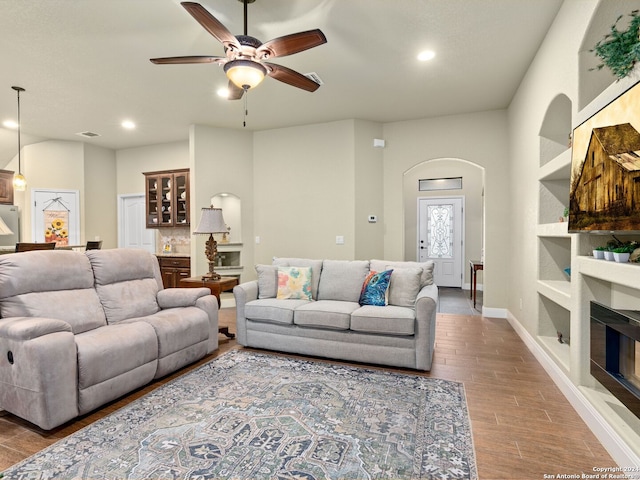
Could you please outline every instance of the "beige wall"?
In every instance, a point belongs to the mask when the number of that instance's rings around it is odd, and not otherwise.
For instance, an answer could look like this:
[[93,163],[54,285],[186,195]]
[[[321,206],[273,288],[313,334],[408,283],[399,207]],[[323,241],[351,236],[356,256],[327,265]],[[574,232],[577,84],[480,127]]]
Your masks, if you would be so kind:
[[[354,120],[255,132],[254,136],[255,216],[255,235],[260,237],[260,244],[254,246],[256,263],[271,263],[273,256],[318,258],[353,259],[356,251],[354,218],[355,214],[355,195]],[[344,236],[345,245],[336,245],[336,236]]]
[[85,214],[82,230],[84,235],[84,241],[100,239],[104,242],[102,248],[116,248],[118,240],[117,223],[117,199],[115,194],[117,182],[116,173],[116,156],[114,150],[84,144],[84,169],[85,173],[84,182],[85,197],[83,202]]
[[412,234],[405,223],[404,186],[403,179],[406,172],[417,165],[433,159],[450,158],[463,159],[485,169],[485,225],[484,240],[485,250],[484,291],[483,304],[489,313],[495,313],[491,309],[505,309],[507,305],[507,286],[510,257],[511,228],[508,221],[510,204],[509,185],[508,130],[506,110],[484,112],[386,124],[383,130],[386,143],[384,155],[384,176],[385,230],[384,251],[385,259],[400,260],[415,258],[415,249],[407,247],[405,236]]
[[[230,193],[238,197],[241,203],[241,226],[242,238],[235,237],[234,241],[242,241],[241,263],[245,267],[240,280],[255,279],[253,241],[254,217],[253,144],[251,131],[217,128],[198,125],[190,127],[190,139],[189,166],[191,170],[191,230],[195,229],[200,218],[201,208],[209,206],[214,195],[221,193]],[[208,264],[204,254],[207,235],[195,235],[191,241],[192,274],[202,274],[208,271]]]
[[[373,139],[382,139],[382,124],[374,122],[355,120],[354,125],[354,157],[355,179],[354,189],[355,213],[354,224],[355,234],[354,259],[367,259],[382,258],[384,254],[384,200],[383,191],[384,179],[383,160],[384,148],[373,147]],[[377,215],[377,223],[370,223],[368,219],[369,215]]]
[[[464,207],[464,237],[463,282],[467,288],[470,281],[469,260],[478,260],[482,259],[483,237],[484,181],[484,171],[481,167],[459,159],[435,159],[421,164],[407,171],[404,176],[404,211],[405,233],[405,257],[409,260],[416,260],[417,254],[418,199],[432,197],[463,196],[465,200]],[[418,190],[419,179],[438,178],[450,178],[453,177],[462,177],[462,190],[446,190],[430,192]],[[482,284],[482,271],[478,271],[478,282]]]

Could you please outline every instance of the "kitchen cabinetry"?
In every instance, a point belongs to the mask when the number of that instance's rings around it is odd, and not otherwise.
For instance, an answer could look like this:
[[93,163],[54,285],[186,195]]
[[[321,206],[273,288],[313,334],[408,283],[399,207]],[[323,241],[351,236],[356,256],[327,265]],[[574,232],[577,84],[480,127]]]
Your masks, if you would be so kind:
[[147,228],[176,227],[189,226],[190,222],[189,209],[189,169],[149,172],[145,172],[146,222]]
[[162,277],[164,288],[175,288],[179,286],[181,280],[189,278],[191,269],[190,262],[190,257],[172,256],[158,256],[158,259]]

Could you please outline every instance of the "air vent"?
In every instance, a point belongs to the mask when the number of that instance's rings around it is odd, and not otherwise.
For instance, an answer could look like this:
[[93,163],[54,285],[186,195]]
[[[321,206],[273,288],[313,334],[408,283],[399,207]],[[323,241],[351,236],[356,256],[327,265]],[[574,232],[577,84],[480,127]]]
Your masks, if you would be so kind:
[[100,137],[100,134],[88,131],[84,131],[86,132],[80,132],[75,134],[86,138]]
[[313,72],[312,72],[304,74],[305,78],[306,77],[320,85],[324,85],[324,83],[317,73]]

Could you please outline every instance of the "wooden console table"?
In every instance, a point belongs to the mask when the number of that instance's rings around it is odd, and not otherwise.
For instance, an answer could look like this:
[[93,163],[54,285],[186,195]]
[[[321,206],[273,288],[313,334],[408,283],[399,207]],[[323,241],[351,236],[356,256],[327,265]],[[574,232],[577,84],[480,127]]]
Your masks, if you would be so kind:
[[477,287],[477,270],[483,270],[483,262],[475,260],[470,260],[470,272],[471,276],[470,280],[472,281],[470,296],[470,298],[473,298],[473,303],[474,309],[476,305]]
[[[209,289],[213,295],[217,298],[219,309],[221,305],[220,293],[224,291],[229,291],[239,284],[237,277],[222,277],[218,280],[203,280],[201,276],[192,277],[181,279],[179,283],[179,287],[188,288],[200,288],[204,287]],[[229,332],[228,327],[219,327],[219,332],[230,338],[235,338],[234,334]]]

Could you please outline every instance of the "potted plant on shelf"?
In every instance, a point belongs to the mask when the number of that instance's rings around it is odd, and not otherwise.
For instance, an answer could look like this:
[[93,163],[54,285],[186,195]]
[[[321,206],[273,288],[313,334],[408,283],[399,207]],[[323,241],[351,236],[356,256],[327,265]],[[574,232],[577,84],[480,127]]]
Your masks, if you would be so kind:
[[605,260],[610,261],[614,261],[614,254],[613,249],[618,247],[611,246],[607,246],[605,250],[603,251],[604,257]]
[[619,79],[626,77],[634,69],[635,65],[640,59],[640,16],[638,10],[634,10],[629,14],[630,20],[627,30],[617,30],[618,22],[624,17],[620,15],[610,29],[610,33],[597,43],[591,51],[602,60],[602,63],[593,69],[599,70],[606,66]]
[[630,254],[635,250],[635,246],[629,243],[622,246],[617,247],[613,249],[614,258],[616,262],[621,263],[625,263],[629,261]]
[[593,249],[593,255],[595,259],[604,259],[604,253],[607,249],[607,247],[605,246],[599,246]]

